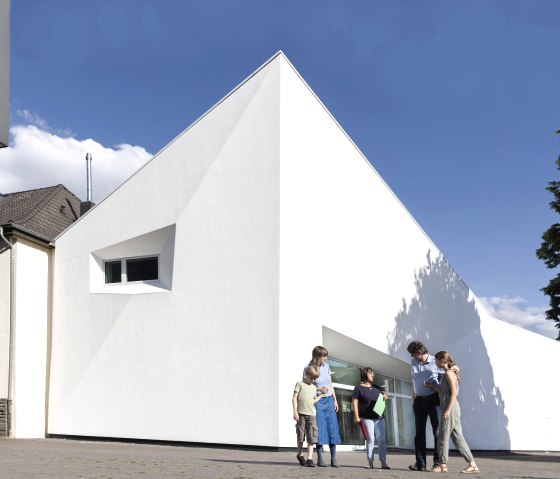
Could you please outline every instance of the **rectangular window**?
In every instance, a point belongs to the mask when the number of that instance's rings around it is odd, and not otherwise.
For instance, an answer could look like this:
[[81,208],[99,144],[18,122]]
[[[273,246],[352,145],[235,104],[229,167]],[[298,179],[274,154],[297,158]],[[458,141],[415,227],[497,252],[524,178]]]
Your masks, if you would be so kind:
[[332,358],[328,358],[328,363],[331,369],[332,375],[332,382],[348,385],[354,386],[360,383],[360,369],[356,366]]
[[154,280],[159,280],[158,267],[158,256],[152,257],[134,258],[109,261],[105,261],[105,284],[138,282]]
[[120,259],[119,261],[109,261],[105,262],[105,283],[108,284],[115,283],[119,283],[122,281],[121,277],[121,273],[122,267]]
[[158,257],[153,257],[151,258],[144,258],[130,259],[126,260],[126,268],[127,282],[138,281],[158,280]]

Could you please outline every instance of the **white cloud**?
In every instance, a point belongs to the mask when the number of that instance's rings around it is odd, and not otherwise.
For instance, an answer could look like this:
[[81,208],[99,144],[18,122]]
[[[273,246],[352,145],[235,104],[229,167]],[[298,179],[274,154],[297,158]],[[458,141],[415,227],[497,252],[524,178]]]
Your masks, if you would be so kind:
[[487,298],[483,297],[479,298],[490,313],[496,318],[554,339],[558,336],[558,329],[554,327],[554,322],[545,319],[545,315],[546,307],[541,307],[529,306],[527,300],[520,297],[499,296]]
[[13,126],[10,130],[11,137],[10,146],[0,150],[0,193],[7,193],[62,184],[84,201],[86,197],[86,153],[92,154],[92,200],[97,204],[103,199],[152,157],[143,147],[124,144],[112,148],[106,147],[92,139],[78,140],[68,136],[64,137],[56,133],[38,116],[25,110],[19,114],[32,124]]
[[16,116],[23,120],[23,124],[28,125],[32,125],[37,127],[41,130],[60,136],[67,137],[72,137],[77,135],[69,129],[58,129],[50,127],[46,120],[42,118],[37,114],[26,109],[23,110],[16,110]]

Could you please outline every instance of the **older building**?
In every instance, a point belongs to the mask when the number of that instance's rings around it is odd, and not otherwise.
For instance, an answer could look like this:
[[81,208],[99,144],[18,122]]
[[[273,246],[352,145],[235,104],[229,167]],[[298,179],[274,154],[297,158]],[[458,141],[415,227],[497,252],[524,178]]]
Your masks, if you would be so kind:
[[53,242],[56,236],[75,221],[79,217],[80,200],[62,185],[51,187],[0,195],[0,410],[0,436],[27,437],[44,437],[46,428],[46,402],[48,390],[48,360],[50,352],[50,332],[52,289]]

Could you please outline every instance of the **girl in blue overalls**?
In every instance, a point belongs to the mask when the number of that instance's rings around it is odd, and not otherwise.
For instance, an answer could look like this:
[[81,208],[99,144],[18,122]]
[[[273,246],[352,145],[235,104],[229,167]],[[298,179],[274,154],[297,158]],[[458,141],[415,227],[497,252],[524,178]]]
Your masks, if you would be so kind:
[[339,409],[334,389],[332,385],[330,368],[327,363],[328,353],[327,349],[322,346],[316,346],[312,352],[312,359],[309,364],[315,365],[319,367],[320,375],[315,382],[319,393],[324,393],[324,396],[315,404],[316,410],[316,417],[318,432],[318,441],[317,445],[318,467],[328,467],[323,458],[323,445],[328,443],[331,457],[331,467],[339,467],[336,458],[336,445],[341,443],[338,424],[337,413]]

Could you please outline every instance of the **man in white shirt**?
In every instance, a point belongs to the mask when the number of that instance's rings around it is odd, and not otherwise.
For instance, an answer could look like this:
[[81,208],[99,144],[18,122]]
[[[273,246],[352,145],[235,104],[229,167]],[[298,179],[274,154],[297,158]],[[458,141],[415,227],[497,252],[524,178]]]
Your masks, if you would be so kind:
[[439,379],[440,371],[436,364],[435,358],[429,354],[427,349],[421,341],[413,341],[408,345],[407,350],[411,356],[411,371],[413,390],[413,408],[415,419],[415,455],[416,459],[415,464],[409,466],[409,470],[422,471],[426,471],[426,422],[429,417],[434,437],[434,464],[439,464],[439,457],[436,446],[437,442],[437,433],[439,422],[439,394],[425,385],[428,381],[439,386]]

